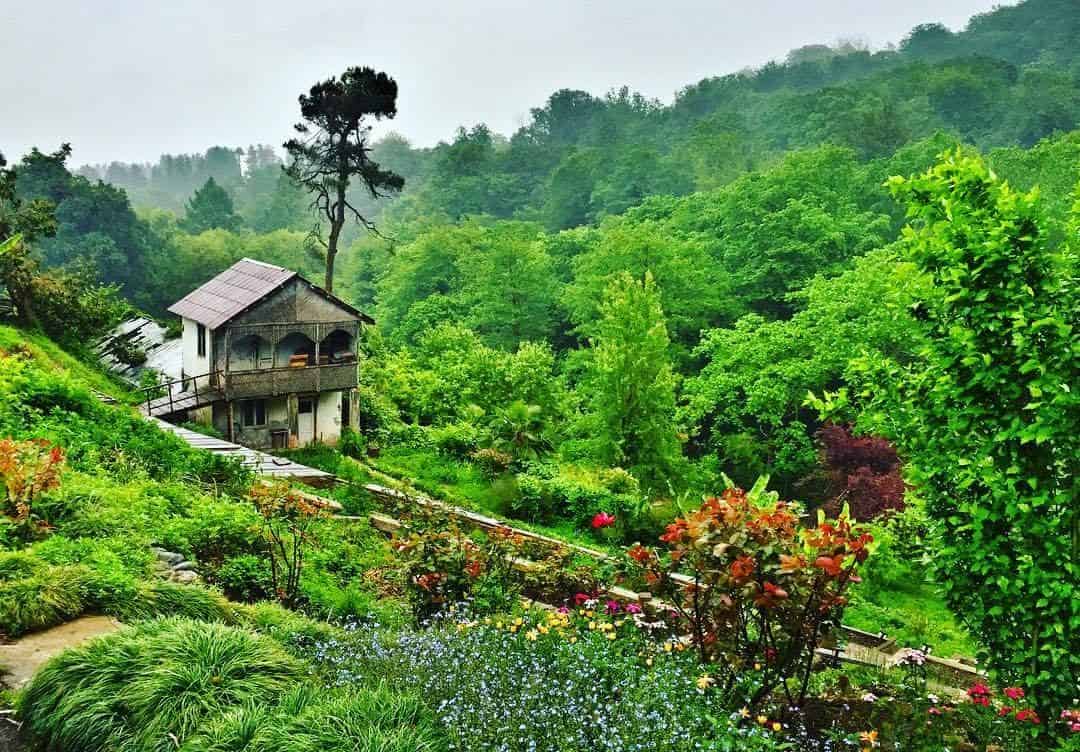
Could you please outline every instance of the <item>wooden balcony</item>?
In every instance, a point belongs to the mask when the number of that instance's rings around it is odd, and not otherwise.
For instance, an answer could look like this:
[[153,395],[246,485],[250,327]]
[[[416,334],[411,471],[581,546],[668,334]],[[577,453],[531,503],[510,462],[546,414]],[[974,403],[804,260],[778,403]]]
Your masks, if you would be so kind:
[[312,393],[356,388],[358,381],[358,365],[356,360],[349,362],[315,365],[299,365],[224,372],[218,376],[221,390],[227,400],[261,397],[270,397],[293,393]]

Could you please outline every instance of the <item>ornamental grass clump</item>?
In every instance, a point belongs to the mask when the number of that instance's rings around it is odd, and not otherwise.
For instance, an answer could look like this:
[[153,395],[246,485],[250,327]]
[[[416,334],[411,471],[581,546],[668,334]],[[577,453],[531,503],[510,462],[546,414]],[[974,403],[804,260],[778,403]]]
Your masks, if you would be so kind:
[[831,637],[840,623],[850,584],[859,581],[855,569],[868,558],[873,537],[853,525],[844,512],[836,521],[819,516],[817,527],[803,527],[795,507],[763,493],[762,482],[749,493],[731,487],[720,497],[708,498],[698,510],[671,523],[661,538],[667,549],[659,551],[636,544],[628,552],[631,572],[642,578],[651,592],[664,600],[663,614],[677,634],[686,634],[701,663],[708,665],[716,688],[723,694],[739,692],[752,712],[776,691],[782,691],[787,705],[801,705],[806,696],[817,647]]
[[302,666],[270,639],[230,627],[180,619],[163,619],[144,622],[69,650],[49,661],[37,674],[19,699],[18,709],[34,749],[58,749],[91,752],[120,749],[147,752],[177,748],[203,722],[230,709],[252,703],[273,703],[303,677]]

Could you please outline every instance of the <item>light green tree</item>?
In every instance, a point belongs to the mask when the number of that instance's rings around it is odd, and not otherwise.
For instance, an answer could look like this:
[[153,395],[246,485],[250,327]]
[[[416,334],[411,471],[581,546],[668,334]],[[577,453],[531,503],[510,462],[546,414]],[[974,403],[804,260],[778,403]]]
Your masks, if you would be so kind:
[[675,418],[675,378],[668,353],[669,341],[659,289],[650,272],[646,271],[640,281],[626,272],[613,279],[605,290],[600,307],[600,317],[591,334],[585,383],[589,411],[586,422],[591,430],[598,460],[612,466],[621,466],[631,471],[647,489],[664,490],[667,482],[673,479],[681,454]]

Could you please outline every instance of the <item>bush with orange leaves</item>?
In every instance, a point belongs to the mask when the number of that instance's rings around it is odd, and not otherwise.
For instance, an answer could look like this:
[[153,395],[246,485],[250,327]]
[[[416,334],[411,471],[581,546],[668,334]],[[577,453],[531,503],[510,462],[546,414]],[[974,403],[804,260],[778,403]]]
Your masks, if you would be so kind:
[[629,550],[630,572],[636,572],[653,594],[662,598],[672,627],[686,637],[717,679],[716,687],[725,693],[741,693],[751,710],[779,691],[788,705],[801,705],[806,693],[817,647],[834,639],[833,631],[839,626],[849,586],[858,581],[856,569],[869,555],[873,537],[851,524],[845,510],[836,521],[820,518],[816,527],[803,527],[795,507],[755,490],[750,494],[732,487],[720,497],[707,498],[699,509],[671,523],[661,537],[665,551],[636,545]]
[[3,514],[17,535],[24,539],[36,537],[48,529],[48,525],[33,513],[33,502],[38,496],[59,486],[61,471],[64,465],[64,454],[62,449],[43,440],[17,441],[10,438],[0,439],[0,477],[3,481],[5,491],[4,495]]
[[263,520],[262,535],[271,567],[272,585],[278,599],[284,605],[292,607],[297,605],[301,577],[306,549],[317,544],[314,533],[318,520],[329,517],[328,508],[317,499],[290,488],[285,482],[257,484],[251,488],[250,496]]

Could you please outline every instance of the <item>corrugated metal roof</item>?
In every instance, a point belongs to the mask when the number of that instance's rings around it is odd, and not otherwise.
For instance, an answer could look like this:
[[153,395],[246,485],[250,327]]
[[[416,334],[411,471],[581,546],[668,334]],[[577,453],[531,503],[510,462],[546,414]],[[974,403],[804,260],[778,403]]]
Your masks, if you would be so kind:
[[216,329],[297,275],[296,272],[245,257],[168,308],[169,312],[195,321],[211,329]]

